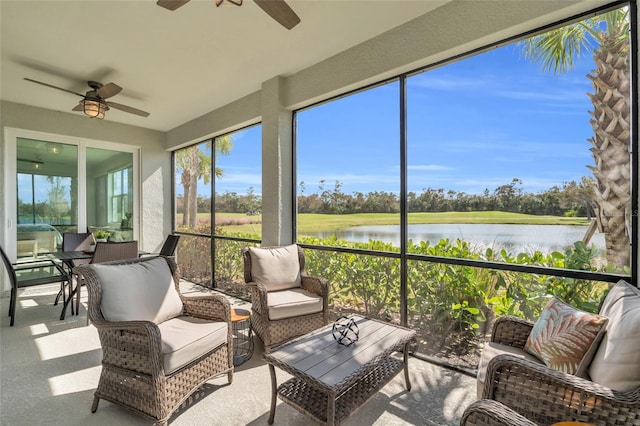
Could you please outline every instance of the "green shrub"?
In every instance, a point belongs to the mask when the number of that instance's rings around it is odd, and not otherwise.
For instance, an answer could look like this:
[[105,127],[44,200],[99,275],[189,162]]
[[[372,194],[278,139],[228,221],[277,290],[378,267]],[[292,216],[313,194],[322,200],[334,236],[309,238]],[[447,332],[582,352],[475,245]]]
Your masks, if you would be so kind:
[[[407,265],[407,302],[409,326],[431,333],[430,343],[439,348],[449,348],[453,342],[472,351],[489,332],[495,316],[511,315],[536,320],[551,294],[581,309],[594,312],[607,287],[605,283],[537,274],[516,272],[420,260],[408,260]],[[326,277],[330,284],[329,302],[335,313],[358,312],[368,316],[399,322],[400,302],[400,259],[375,255],[365,255],[339,251],[306,249],[306,271],[309,275]],[[579,241],[563,252],[543,253],[539,252],[511,254],[505,250],[479,249],[471,247],[466,241],[442,239],[435,244],[427,242],[409,243],[408,251],[413,254],[440,257],[444,259],[457,258],[558,268],[595,271],[598,252],[594,246],[588,247]],[[242,295],[243,273],[243,261],[240,250],[249,243],[223,239],[215,239],[215,286],[238,292],[242,297],[248,297],[247,292]],[[181,269],[190,272],[184,278],[194,277],[197,282],[211,282],[210,238],[189,237],[181,239],[179,258]],[[332,238],[300,237],[300,243],[304,244],[372,250],[379,252],[399,252],[398,248],[390,244],[371,240],[367,243],[354,243]],[[242,235],[243,238],[258,239],[258,235]],[[204,228],[197,231],[205,234],[210,231]]]

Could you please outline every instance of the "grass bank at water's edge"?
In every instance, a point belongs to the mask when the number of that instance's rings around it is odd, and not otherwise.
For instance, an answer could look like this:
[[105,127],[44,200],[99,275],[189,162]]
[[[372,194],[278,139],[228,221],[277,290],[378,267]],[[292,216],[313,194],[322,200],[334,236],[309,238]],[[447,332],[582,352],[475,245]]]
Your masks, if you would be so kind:
[[[409,224],[523,224],[546,225],[588,225],[591,221],[586,218],[550,216],[542,216],[496,211],[484,211],[480,212],[450,212],[428,213],[409,213]],[[309,234],[315,235],[319,232],[330,232],[354,226],[389,225],[400,224],[399,214],[377,213],[362,213],[358,214],[333,215],[329,214],[298,214],[298,233],[302,235]],[[261,224],[256,222],[251,224],[231,225],[223,226],[224,231],[231,234],[242,233],[249,233],[261,235]],[[254,220],[262,218],[258,216],[247,216],[241,213],[217,213],[217,221],[224,217],[234,218],[243,217],[249,217]]]

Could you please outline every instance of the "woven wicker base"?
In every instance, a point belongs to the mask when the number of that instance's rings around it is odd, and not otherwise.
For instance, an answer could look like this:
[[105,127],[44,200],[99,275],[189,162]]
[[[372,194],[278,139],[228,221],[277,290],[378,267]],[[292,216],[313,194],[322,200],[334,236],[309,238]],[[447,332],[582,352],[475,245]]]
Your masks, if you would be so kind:
[[[339,424],[371,398],[404,368],[404,361],[389,356],[355,384],[336,398],[335,411],[335,425]],[[278,386],[278,396],[285,402],[322,424],[327,424],[327,406],[328,396],[319,390],[297,378],[293,378]]]

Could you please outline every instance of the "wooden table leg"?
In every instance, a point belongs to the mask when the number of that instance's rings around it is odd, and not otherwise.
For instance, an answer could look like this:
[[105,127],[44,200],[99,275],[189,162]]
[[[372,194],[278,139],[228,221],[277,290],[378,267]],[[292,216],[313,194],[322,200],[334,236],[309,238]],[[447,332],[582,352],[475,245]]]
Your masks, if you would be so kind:
[[409,342],[407,342],[404,346],[403,354],[404,364],[404,373],[406,385],[407,390],[410,391],[411,389],[411,384],[409,376],[408,364],[409,346]]
[[277,399],[277,386],[275,370],[274,366],[268,363],[270,373],[272,388],[272,394],[270,412],[268,420],[268,425],[272,425],[274,422],[275,411]]

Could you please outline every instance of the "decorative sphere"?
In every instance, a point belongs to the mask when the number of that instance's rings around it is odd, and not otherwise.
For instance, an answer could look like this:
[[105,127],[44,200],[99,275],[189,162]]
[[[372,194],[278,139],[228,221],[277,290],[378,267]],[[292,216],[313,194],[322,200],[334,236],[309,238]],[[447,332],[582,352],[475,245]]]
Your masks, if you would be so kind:
[[332,332],[334,338],[338,343],[343,345],[348,346],[356,342],[359,338],[359,329],[354,319],[350,318],[346,316],[342,316],[337,318],[333,325]]

